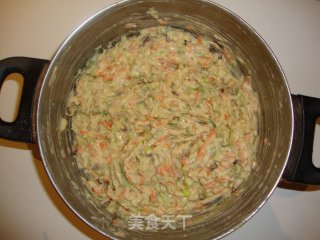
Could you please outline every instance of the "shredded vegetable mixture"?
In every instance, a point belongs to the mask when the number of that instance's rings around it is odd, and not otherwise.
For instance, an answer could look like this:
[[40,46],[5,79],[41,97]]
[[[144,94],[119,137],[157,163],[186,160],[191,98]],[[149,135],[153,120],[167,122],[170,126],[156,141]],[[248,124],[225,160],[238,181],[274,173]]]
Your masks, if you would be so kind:
[[97,198],[106,204],[108,211],[121,215],[138,214],[175,214],[199,211],[209,204],[229,197],[236,193],[239,186],[250,174],[254,168],[256,159],[257,125],[256,115],[259,111],[258,98],[251,85],[251,79],[240,60],[234,57],[231,51],[216,39],[212,40],[183,31],[166,26],[142,29],[138,34],[123,37],[113,46],[96,53],[88,62],[85,68],[80,71],[75,89],[69,100],[68,114],[72,116],[72,129],[76,135],[74,140],[77,163],[84,173],[84,182]]

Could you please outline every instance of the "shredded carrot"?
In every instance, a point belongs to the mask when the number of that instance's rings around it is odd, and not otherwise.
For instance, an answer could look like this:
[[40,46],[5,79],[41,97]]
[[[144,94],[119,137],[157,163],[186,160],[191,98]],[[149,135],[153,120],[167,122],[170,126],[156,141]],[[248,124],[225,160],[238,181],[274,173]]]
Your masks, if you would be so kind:
[[152,145],[156,145],[155,146],[167,141],[168,140],[168,136],[166,135],[162,136]]
[[120,193],[119,196],[120,199],[124,198],[126,192],[125,188],[123,188]]
[[126,177],[129,183],[134,184],[131,177],[127,174],[126,173]]
[[107,163],[111,163],[111,159],[107,156],[105,156],[104,159],[105,159]]
[[139,144],[138,143],[138,140],[136,139],[132,139],[130,142],[130,144],[135,145]]
[[200,64],[203,68],[208,68],[210,63],[210,59],[209,59],[205,57],[199,57],[198,60]]
[[98,133],[95,133],[94,136],[98,138],[105,138],[106,136],[106,135]]
[[143,215],[148,215],[149,211],[150,211],[148,207],[146,206],[142,206],[141,209],[143,213],[147,213]]
[[182,158],[181,160],[181,164],[184,166],[186,166],[188,163],[188,159],[186,158]]
[[104,183],[105,182],[109,182],[110,181],[109,177],[105,175],[103,178]]
[[106,76],[104,77],[103,78],[104,81],[110,81],[114,79],[110,76]]
[[216,185],[216,181],[212,180],[210,181],[209,181],[203,184],[204,187],[207,188],[212,188]]
[[84,135],[88,133],[88,131],[84,130],[80,130],[79,133],[80,135]]
[[111,121],[101,121],[103,122],[99,122],[99,124],[107,128],[107,129],[111,129],[113,125],[113,122]]
[[105,69],[106,69],[110,71],[112,71],[113,67],[112,65],[106,65]]
[[216,179],[216,182],[223,183],[227,182],[227,179],[223,177],[220,177]]
[[178,204],[177,201],[174,201],[172,204],[173,207],[177,207]]
[[195,96],[194,99],[194,104],[197,104],[199,102],[200,98],[200,93],[198,92],[196,92],[194,96]]
[[170,175],[171,177],[175,177],[175,173],[171,165],[167,163],[166,164],[160,165],[157,170],[158,173],[163,176],[166,173]]
[[142,175],[140,175],[140,183],[141,185],[144,184],[145,180],[145,177]]
[[92,157],[96,157],[97,155],[97,153],[95,149],[91,143],[89,146],[89,152]]
[[82,148],[79,146],[78,145],[76,149],[77,153],[79,153],[83,152],[83,148]]
[[200,209],[202,209],[204,205],[201,203],[197,203],[199,204],[196,204],[195,208]]
[[109,81],[113,79],[113,77],[109,75],[107,75],[103,72],[98,72],[97,76],[100,77],[102,77],[104,81]]
[[192,219],[187,219],[186,222],[187,225],[191,225],[192,223]]
[[163,165],[159,166],[157,169],[157,173],[163,176],[165,172],[164,171]]
[[213,99],[212,98],[209,98],[207,99],[206,100],[209,105],[211,105],[213,104]]
[[206,152],[206,148],[209,143],[214,136],[215,136],[215,132],[214,129],[212,129],[206,139],[203,144],[200,148],[197,153],[197,160],[201,160],[205,154]]
[[164,124],[162,120],[157,120],[156,123],[157,126],[163,126]]
[[159,95],[158,97],[157,95],[157,99],[162,103],[163,103],[164,97],[163,95]]
[[94,188],[92,188],[95,194],[99,196],[100,195],[105,191],[101,188],[97,187]]
[[148,114],[147,116],[146,114],[146,119],[149,121],[151,121],[155,118],[150,114]]
[[207,166],[205,169],[207,177],[210,176],[211,171],[210,170]]
[[154,190],[152,190],[151,193],[150,198],[152,202],[156,202],[157,200],[157,192]]
[[102,150],[106,149],[107,145],[105,142],[101,142],[99,145]]
[[197,38],[198,44],[201,44],[202,46],[203,40],[202,36],[198,36]]

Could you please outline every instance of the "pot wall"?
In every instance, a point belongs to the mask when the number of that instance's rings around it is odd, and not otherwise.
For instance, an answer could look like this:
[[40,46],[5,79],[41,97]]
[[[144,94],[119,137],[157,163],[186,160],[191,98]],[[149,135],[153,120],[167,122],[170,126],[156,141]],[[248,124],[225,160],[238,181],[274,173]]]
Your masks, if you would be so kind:
[[[185,1],[170,1],[170,6],[165,1],[156,3],[156,8],[160,13],[164,10],[170,9],[172,13],[178,12],[179,16],[172,14],[164,15],[171,18],[170,23],[177,27],[185,28],[191,24],[194,28],[194,33],[212,35],[212,29],[227,39],[232,47],[245,61],[255,80],[253,84],[258,93],[262,108],[259,124],[259,129],[261,136],[259,144],[257,169],[243,185],[243,192],[238,198],[224,206],[213,216],[208,212],[195,221],[192,231],[175,232],[175,239],[180,236],[188,235],[188,239],[205,239],[209,236],[218,237],[225,234],[241,225],[261,207],[276,186],[285,165],[290,148],[292,133],[292,110],[290,94],[283,74],[271,51],[266,47],[260,37],[235,16],[219,8],[204,2],[194,1],[188,1],[188,6],[184,5]],[[73,159],[71,146],[72,134],[70,129],[61,133],[57,131],[62,116],[64,117],[67,97],[74,85],[74,77],[78,70],[94,52],[97,47],[104,46],[111,40],[128,31],[124,26],[127,22],[137,22],[139,27],[143,27],[157,24],[157,22],[145,13],[151,5],[149,0],[146,4],[137,3],[137,7],[132,4],[120,4],[112,8],[104,10],[89,20],[74,32],[61,47],[53,59],[42,87],[38,105],[37,125],[38,135],[38,142],[45,166],[57,190],[71,208],[84,220],[102,233],[118,236],[109,223],[112,217],[106,215],[93,200],[88,199],[88,195],[80,180],[81,174]],[[160,232],[156,235],[146,234],[142,235],[151,239],[163,238],[170,233]],[[129,234],[138,239],[141,235],[123,230],[125,234]]]

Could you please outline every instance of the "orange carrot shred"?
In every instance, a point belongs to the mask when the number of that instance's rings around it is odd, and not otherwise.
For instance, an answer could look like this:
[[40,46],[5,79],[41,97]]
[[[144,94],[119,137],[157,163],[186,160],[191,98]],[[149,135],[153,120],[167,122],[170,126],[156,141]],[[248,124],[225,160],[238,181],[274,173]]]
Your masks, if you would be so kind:
[[102,150],[106,149],[107,145],[105,142],[101,142],[99,145]]
[[157,192],[154,190],[152,190],[151,193],[150,198],[152,202],[156,202],[157,198]]
[[83,135],[88,133],[89,132],[85,130],[81,130],[79,131],[80,135]]
[[98,123],[105,127],[109,129],[111,129],[113,125],[113,122],[111,121],[103,121]]
[[200,148],[197,153],[197,160],[199,160],[203,157],[206,152],[205,150],[207,146],[211,140],[215,135],[215,133],[214,129],[212,129],[209,134],[205,140],[203,144]]

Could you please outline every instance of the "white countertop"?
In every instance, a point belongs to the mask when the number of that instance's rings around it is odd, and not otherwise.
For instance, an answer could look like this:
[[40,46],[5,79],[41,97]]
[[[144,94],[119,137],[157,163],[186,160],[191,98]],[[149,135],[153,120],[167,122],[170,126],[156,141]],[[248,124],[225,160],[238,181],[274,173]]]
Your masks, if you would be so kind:
[[[41,162],[36,146],[12,142],[0,139],[0,239],[10,240],[14,239],[53,240],[70,239],[105,239],[77,218],[66,206],[55,191],[48,178]],[[221,0],[217,2],[235,12],[255,28],[266,41],[274,52],[281,64],[287,77],[292,93],[299,93],[320,98],[320,1],[314,0],[284,0],[280,1],[272,0]],[[31,0],[13,0],[9,1],[0,1],[0,59],[12,56],[25,56],[39,58],[50,59],[62,42],[77,26],[94,13],[115,1],[99,0],[92,1],[84,0],[53,1],[45,0],[41,1]],[[277,239],[320,239],[320,192],[318,188],[309,188],[305,191],[286,190],[278,188],[260,211],[246,224],[224,239],[257,239],[262,240]],[[11,95],[10,91],[0,98],[0,114],[8,114],[9,108],[3,100]],[[320,130],[316,136],[317,140],[314,158],[320,164]]]

